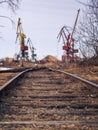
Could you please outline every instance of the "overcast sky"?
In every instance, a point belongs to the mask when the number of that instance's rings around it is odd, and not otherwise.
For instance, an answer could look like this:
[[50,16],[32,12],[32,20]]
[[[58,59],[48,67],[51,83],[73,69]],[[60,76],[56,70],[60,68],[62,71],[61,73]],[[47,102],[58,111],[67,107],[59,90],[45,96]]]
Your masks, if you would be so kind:
[[16,31],[17,21],[20,16],[24,33],[25,35],[31,39],[33,44],[36,49],[36,52],[39,60],[47,55],[52,55],[58,57],[60,60],[62,53],[63,55],[62,46],[63,45],[62,43],[58,43],[57,36],[62,26],[66,25],[69,26],[73,27],[77,12],[77,11],[80,7],[81,10],[81,5],[74,0],[22,0],[20,7],[16,12],[16,14],[14,14],[7,8],[5,8],[5,6],[0,7],[0,15],[3,15],[11,17],[15,22],[16,25],[12,26],[11,22],[9,20],[2,18],[0,18],[0,26],[2,25],[5,27],[0,27],[0,37],[2,37],[0,40],[0,58],[5,57],[13,57],[16,52],[18,52],[19,43],[18,41],[16,45],[15,43],[16,35]]

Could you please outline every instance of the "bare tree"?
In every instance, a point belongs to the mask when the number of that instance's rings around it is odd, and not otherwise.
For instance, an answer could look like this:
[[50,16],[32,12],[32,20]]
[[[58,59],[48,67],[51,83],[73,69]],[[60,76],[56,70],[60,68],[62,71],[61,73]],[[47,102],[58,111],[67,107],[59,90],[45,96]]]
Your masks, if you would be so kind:
[[[6,5],[14,14],[19,7],[20,3],[20,1],[22,0],[0,0],[0,6],[5,5]],[[11,17],[10,19],[10,16],[6,16],[3,14],[4,15],[0,14],[0,18],[4,18],[10,20],[13,26],[14,22]],[[0,25],[0,27],[5,27],[1,25]],[[1,35],[0,37],[1,39]]]
[[14,12],[15,12],[17,8],[18,10],[19,6],[21,0],[0,0],[0,4],[3,5],[1,4],[5,4]]
[[[0,0],[0,4],[2,7],[3,4],[8,6],[9,9],[11,9],[11,11],[15,13],[18,8],[19,8],[20,2],[22,0]],[[2,15],[0,15],[1,18],[6,18],[9,19],[13,24],[13,21],[10,17]]]
[[87,57],[90,56],[88,57],[94,56],[98,56],[98,0],[88,0],[88,3],[83,3],[81,4],[85,5],[86,11],[85,9],[83,19],[80,23],[78,30],[79,33],[78,34],[79,45],[82,53],[83,55],[83,57]]

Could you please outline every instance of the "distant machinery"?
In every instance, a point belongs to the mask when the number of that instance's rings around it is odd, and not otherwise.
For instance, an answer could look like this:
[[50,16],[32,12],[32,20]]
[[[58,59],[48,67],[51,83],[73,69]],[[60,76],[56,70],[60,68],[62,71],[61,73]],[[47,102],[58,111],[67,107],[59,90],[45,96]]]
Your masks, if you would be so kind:
[[64,54],[62,56],[62,61],[67,61],[65,60],[73,61],[75,57],[74,58],[74,53],[78,53],[78,49],[74,49],[74,41],[73,34],[74,34],[77,23],[77,21],[79,16],[80,8],[77,13],[76,19],[74,25],[71,35],[69,32],[69,31],[66,26],[63,26],[60,31],[57,37],[59,40],[59,42],[62,37],[63,43],[64,44],[62,48],[64,50]]
[[35,54],[35,50],[36,50],[34,47],[30,38],[28,38],[27,41],[28,48],[30,48],[31,54],[31,59],[32,61],[36,61],[36,58],[37,54]]
[[26,36],[23,32],[22,23],[21,24],[21,19],[19,17],[17,26],[17,30],[16,35],[17,33],[16,39],[16,43],[18,38],[19,38],[20,48],[20,52],[19,57],[22,58],[27,58],[28,54],[27,49],[28,51],[28,47],[25,43],[25,40]]

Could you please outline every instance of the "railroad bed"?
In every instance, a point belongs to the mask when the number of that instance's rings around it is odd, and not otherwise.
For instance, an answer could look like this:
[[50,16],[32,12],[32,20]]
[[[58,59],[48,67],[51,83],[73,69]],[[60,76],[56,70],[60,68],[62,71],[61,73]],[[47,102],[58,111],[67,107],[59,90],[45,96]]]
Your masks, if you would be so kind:
[[6,90],[6,94],[2,93],[0,100],[0,130],[66,130],[98,130],[98,89],[94,88],[68,76],[63,73],[52,71],[46,68],[41,68],[43,69],[36,69],[27,73],[15,84],[14,85],[11,89]]

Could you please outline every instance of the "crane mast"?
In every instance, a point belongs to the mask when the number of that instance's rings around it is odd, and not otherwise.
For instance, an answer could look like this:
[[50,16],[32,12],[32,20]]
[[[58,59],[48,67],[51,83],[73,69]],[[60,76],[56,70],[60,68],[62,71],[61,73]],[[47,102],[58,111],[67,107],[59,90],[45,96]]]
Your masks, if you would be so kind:
[[27,53],[25,53],[27,49],[28,51],[28,46],[25,45],[25,40],[26,36],[23,32],[23,30],[21,20],[22,19],[18,18],[17,28],[16,35],[17,33],[16,39],[16,43],[18,38],[19,38],[20,48],[21,56],[19,57],[24,58],[25,58],[26,54]]

